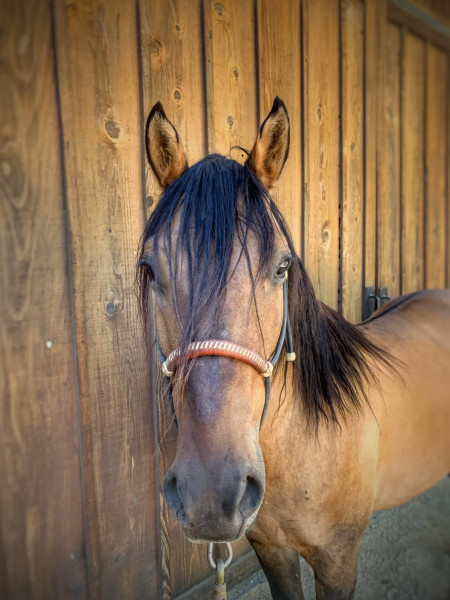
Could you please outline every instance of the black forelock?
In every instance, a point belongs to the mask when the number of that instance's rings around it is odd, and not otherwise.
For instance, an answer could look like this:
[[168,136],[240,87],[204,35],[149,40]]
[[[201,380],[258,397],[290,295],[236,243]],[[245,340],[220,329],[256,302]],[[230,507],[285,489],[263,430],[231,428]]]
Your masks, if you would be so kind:
[[[156,254],[160,246],[164,247],[169,258],[170,277],[172,284],[177,280],[179,264],[183,264],[183,277],[187,279],[189,292],[189,302],[182,324],[178,303],[176,286],[172,290],[175,311],[181,326],[182,346],[207,334],[201,328],[202,314],[206,308],[219,311],[221,307],[220,300],[230,275],[229,271],[235,236],[239,240],[243,257],[248,260],[247,241],[250,231],[256,240],[259,252],[259,265],[254,279],[255,283],[271,258],[274,250],[275,232],[275,221],[285,236],[288,244],[293,251],[291,238],[283,218],[265,188],[247,165],[242,166],[234,160],[216,154],[208,156],[191,167],[163,192],[157,206],[148,221],[142,238],[139,259],[143,259],[149,240],[153,243],[153,249]],[[140,272],[141,284],[141,296],[145,315],[149,281],[144,270]],[[178,231],[175,243],[173,237],[173,225],[176,217]]]

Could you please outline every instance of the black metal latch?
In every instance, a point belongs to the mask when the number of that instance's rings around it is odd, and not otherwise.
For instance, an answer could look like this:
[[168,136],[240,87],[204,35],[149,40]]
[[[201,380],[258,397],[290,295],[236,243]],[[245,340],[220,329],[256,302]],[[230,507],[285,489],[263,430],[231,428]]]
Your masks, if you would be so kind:
[[379,288],[375,288],[375,286],[369,286],[365,288],[363,307],[363,312],[362,316],[363,320],[368,318],[383,304],[391,299],[386,286],[380,286]]

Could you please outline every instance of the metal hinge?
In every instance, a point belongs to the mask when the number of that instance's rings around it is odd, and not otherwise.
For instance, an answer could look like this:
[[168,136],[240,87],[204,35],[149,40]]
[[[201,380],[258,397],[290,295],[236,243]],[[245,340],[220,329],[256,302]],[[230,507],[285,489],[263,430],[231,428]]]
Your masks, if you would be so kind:
[[368,318],[379,308],[387,301],[392,300],[388,294],[388,290],[386,286],[381,286],[377,288],[374,286],[369,286],[365,288],[363,303],[362,318],[364,320]]

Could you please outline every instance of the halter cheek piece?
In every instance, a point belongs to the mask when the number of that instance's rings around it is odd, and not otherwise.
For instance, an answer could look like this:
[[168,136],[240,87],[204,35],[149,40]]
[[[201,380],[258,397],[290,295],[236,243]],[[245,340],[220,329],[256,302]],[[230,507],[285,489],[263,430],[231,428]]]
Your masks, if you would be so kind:
[[176,349],[166,358],[161,349],[158,338],[156,340],[157,349],[162,369],[168,384],[168,399],[175,423],[177,424],[171,390],[170,379],[180,361],[188,360],[202,356],[221,356],[239,360],[252,366],[264,377],[265,389],[265,402],[259,429],[262,428],[269,404],[271,387],[271,380],[273,369],[279,358],[284,343],[286,347],[286,360],[291,362],[295,360],[295,355],[293,348],[292,334],[289,320],[288,305],[287,272],[283,285],[283,320],[280,335],[274,352],[271,359],[267,360],[257,353],[236,343],[224,340],[212,339],[190,343],[184,350]]

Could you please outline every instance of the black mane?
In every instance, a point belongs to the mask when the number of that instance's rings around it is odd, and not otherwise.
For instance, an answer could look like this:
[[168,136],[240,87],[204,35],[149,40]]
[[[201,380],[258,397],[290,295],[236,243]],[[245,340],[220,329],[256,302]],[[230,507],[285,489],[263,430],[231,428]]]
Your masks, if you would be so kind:
[[[171,290],[182,336],[181,347],[205,335],[201,327],[203,310],[213,307],[217,313],[220,309],[220,300],[229,277],[229,271],[234,235],[239,237],[243,256],[248,260],[247,237],[250,230],[257,240],[260,256],[258,271],[254,279],[255,284],[271,258],[274,248],[274,221],[279,225],[294,258],[289,274],[289,309],[293,335],[294,348],[297,358],[293,365],[294,394],[303,400],[310,421],[317,425],[322,417],[336,421],[353,407],[360,409],[363,401],[367,399],[366,384],[373,374],[370,364],[374,358],[383,360],[380,351],[367,337],[361,327],[352,325],[334,311],[316,299],[312,285],[300,260],[296,255],[288,228],[280,212],[263,186],[247,165],[242,166],[234,161],[218,155],[211,155],[192,166],[177,180],[165,190],[147,224],[141,241],[138,272],[141,302],[145,317],[148,313],[148,303],[150,279],[144,264],[149,239],[153,245],[153,253],[158,251],[157,239],[162,239],[168,257],[172,284],[177,278],[178,257],[183,256],[187,266],[186,276],[189,288],[188,318],[181,323],[175,287]],[[172,223],[177,214],[178,234],[174,247],[172,241]]]

